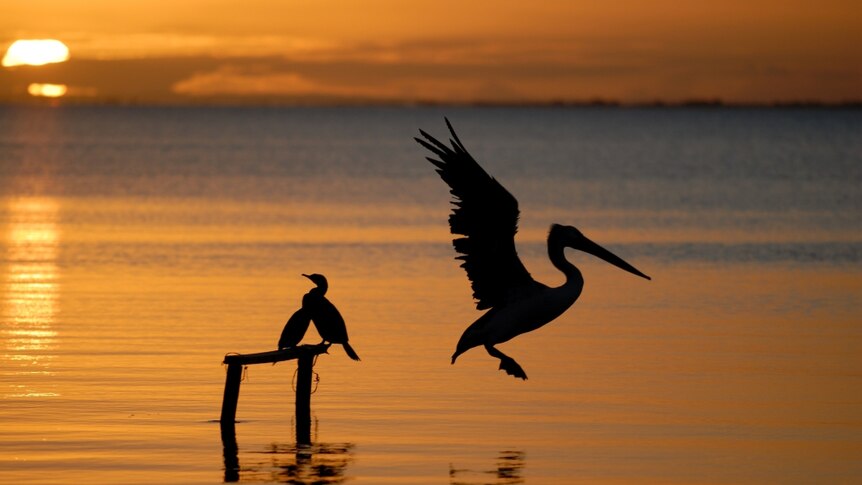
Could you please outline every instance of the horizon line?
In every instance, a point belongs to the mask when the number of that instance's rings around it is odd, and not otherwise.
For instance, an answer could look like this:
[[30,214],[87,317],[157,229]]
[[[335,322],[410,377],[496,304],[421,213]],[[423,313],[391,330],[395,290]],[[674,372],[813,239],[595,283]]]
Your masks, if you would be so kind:
[[311,98],[256,96],[158,97],[141,98],[137,97],[105,98],[76,96],[57,98],[26,96],[0,96],[0,107],[25,106],[63,106],[194,107],[409,107],[517,107],[604,108],[824,108],[855,109],[862,108],[862,98],[837,101],[824,101],[811,99],[764,101],[734,101],[717,98],[695,98],[672,101],[659,99],[648,101],[627,101],[601,98],[537,101],[496,101],[492,100],[460,101],[377,99],[351,98]]

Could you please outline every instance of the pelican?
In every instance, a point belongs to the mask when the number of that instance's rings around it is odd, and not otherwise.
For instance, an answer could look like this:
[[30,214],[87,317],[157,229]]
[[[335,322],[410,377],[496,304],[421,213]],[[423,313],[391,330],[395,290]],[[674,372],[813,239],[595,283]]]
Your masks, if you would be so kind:
[[308,310],[304,308],[300,308],[289,318],[284,327],[278,343],[278,350],[297,346],[303,338],[311,322],[311,317]]
[[328,282],[322,274],[303,274],[303,276],[311,280],[316,286],[303,296],[302,309],[306,311],[324,342],[341,344],[350,358],[359,362],[359,357],[349,343],[345,321],[335,306],[325,297],[328,287]]
[[451,189],[453,209],[449,219],[451,234],[462,235],[452,242],[470,281],[478,310],[488,310],[465,330],[458,342],[451,361],[453,365],[460,354],[482,345],[490,355],[500,360],[500,369],[517,378],[528,379],[519,363],[494,347],[521,334],[538,329],[563,314],[580,296],[584,283],[582,273],[565,258],[564,249],[568,247],[589,253],[633,274],[649,280],[650,278],[617,256],[590,240],[574,227],[555,224],[551,226],[547,240],[548,253],[551,263],[566,276],[563,286],[552,288],[534,280],[518,257],[514,242],[519,216],[518,201],[498,182],[485,171],[467,151],[449,122],[445,120],[451,135],[450,148],[420,129],[421,138],[413,138],[438,158],[425,157],[436,167],[436,171]]

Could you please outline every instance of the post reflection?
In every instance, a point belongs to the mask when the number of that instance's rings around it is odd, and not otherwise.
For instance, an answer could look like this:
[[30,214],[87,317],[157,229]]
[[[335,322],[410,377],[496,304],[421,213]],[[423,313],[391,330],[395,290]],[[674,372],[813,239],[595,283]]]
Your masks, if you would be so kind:
[[511,485],[523,483],[522,471],[525,465],[525,454],[523,451],[506,450],[500,452],[496,461],[496,465],[494,469],[482,470],[478,470],[466,468],[457,468],[450,463],[450,485]]
[[353,459],[353,443],[321,443],[314,440],[311,444],[274,442],[261,448],[245,451],[240,461],[239,449],[233,427],[222,428],[222,438],[224,454],[224,482],[288,483],[300,485],[311,484],[320,485],[344,483],[348,479],[347,470]]
[[9,386],[4,393],[5,397],[37,398],[58,396],[53,387],[40,377],[53,374],[52,367],[57,345],[57,333],[54,327],[57,311],[58,281],[57,255],[59,242],[58,219],[59,206],[55,200],[44,198],[26,198],[7,201],[6,207],[5,256],[3,293],[0,302],[2,306],[2,327],[0,337],[3,341],[4,352],[2,356],[3,374],[9,377]]

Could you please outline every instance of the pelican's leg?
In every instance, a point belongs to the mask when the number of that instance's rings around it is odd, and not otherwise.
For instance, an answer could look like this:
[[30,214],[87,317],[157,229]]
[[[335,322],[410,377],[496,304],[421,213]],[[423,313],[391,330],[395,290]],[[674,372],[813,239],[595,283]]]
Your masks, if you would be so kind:
[[492,345],[485,344],[485,347],[487,352],[494,357],[500,359],[500,364],[499,369],[506,371],[510,375],[526,380],[527,378],[526,374],[519,364],[515,360],[501,352]]

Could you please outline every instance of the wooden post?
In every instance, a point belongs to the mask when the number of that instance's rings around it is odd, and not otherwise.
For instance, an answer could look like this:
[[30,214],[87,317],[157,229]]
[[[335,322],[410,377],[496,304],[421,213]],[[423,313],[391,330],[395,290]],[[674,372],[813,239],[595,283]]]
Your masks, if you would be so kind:
[[312,369],[315,356],[326,352],[331,344],[325,343],[314,345],[303,345],[287,349],[242,355],[236,354],[225,355],[223,363],[228,365],[220,422],[223,434],[227,432],[233,436],[235,428],[235,419],[243,366],[248,365],[279,362],[287,360],[298,359],[298,365],[296,392],[296,400],[297,443],[310,444],[310,399],[312,375]]
[[314,355],[307,352],[302,352],[298,359],[298,367],[296,389],[295,407],[296,427],[296,442],[299,444],[311,444],[310,433],[311,420],[310,411],[310,402],[312,379],[312,373]]
[[224,392],[222,410],[220,420],[221,427],[224,430],[226,426],[233,428],[235,424],[235,418],[243,368],[242,364],[236,363],[230,363],[228,366]]

